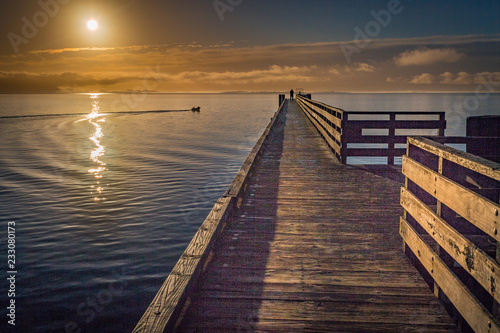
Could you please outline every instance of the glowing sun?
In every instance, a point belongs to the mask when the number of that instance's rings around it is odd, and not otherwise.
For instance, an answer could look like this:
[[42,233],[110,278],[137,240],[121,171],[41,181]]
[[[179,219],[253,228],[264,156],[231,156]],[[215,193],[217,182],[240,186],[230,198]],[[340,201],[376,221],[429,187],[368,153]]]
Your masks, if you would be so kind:
[[89,20],[87,23],[88,30],[89,29],[93,31],[97,29],[98,28],[98,24],[97,21],[93,20]]

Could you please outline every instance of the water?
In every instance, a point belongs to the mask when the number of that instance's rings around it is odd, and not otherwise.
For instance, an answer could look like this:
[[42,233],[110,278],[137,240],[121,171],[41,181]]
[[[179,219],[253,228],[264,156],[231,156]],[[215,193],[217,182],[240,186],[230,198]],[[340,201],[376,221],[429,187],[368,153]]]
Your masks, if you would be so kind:
[[[164,94],[140,96],[112,94],[98,95],[73,94],[69,95],[0,95],[0,117],[35,115],[34,117],[0,118],[0,219],[3,231],[0,252],[3,258],[7,257],[7,221],[16,221],[16,327],[18,332],[125,332],[131,331],[215,202],[222,195],[267,124],[278,104],[278,96],[273,94]],[[481,100],[477,109],[468,104],[474,95],[452,94],[316,94],[312,98],[349,110],[391,110],[446,111],[449,121],[447,135],[464,135],[465,119],[468,115],[498,114],[500,97],[496,94]],[[200,105],[202,112],[123,113],[123,111],[171,110],[187,109]],[[0,293],[2,325],[6,324],[7,282]],[[5,278],[7,268],[5,259],[3,269]]]

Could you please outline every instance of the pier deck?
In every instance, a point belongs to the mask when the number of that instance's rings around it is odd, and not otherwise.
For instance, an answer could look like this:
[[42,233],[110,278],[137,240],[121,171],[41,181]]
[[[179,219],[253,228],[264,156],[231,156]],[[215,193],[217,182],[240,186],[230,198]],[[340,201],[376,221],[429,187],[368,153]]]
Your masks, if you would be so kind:
[[178,330],[201,332],[242,331],[266,331],[395,332],[455,332],[456,326],[402,250],[399,229],[399,216],[403,214],[399,199],[401,183],[359,167],[340,164],[295,101],[289,101],[279,116],[263,147],[262,155],[256,164],[240,207],[232,212],[222,237],[217,240],[211,262],[196,283],[196,289]]

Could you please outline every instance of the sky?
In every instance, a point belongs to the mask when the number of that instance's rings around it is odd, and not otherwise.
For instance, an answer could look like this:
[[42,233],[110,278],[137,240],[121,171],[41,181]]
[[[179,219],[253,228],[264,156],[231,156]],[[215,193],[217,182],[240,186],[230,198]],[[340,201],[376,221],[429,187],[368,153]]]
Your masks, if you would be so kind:
[[[309,92],[473,92],[486,85],[491,91],[500,88],[500,1],[440,0],[308,0],[186,0],[182,1],[160,0],[2,0],[0,27],[0,93],[133,92],[178,92],[285,91],[298,86]],[[87,22],[92,19],[98,22],[98,28],[93,31],[87,28]]]

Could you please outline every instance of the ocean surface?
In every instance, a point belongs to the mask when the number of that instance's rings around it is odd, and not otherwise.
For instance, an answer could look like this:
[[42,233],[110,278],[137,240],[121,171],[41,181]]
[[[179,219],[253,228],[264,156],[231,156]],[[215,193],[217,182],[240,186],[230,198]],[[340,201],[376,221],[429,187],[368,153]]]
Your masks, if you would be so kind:
[[[279,105],[277,94],[159,94],[138,95],[116,94],[67,94],[63,95],[0,95],[0,221],[2,227],[0,253],[4,259],[2,289],[0,295],[2,332],[130,332],[137,322],[215,202],[222,195]],[[465,135],[465,120],[467,116],[500,114],[500,95],[448,94],[314,94],[312,98],[350,111],[446,111],[448,122],[447,135]],[[7,239],[8,221],[15,221],[15,279],[16,331],[7,325],[8,288]],[[201,106],[201,112],[171,110],[188,110],[195,106]]]

